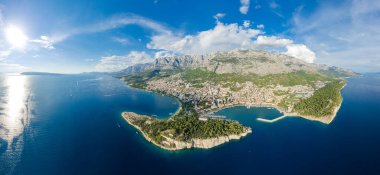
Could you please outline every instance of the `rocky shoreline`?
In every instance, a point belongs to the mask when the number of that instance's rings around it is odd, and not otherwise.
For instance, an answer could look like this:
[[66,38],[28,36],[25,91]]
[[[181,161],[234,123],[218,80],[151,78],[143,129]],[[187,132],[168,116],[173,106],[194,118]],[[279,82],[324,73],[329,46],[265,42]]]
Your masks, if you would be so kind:
[[343,100],[342,100],[340,104],[338,105],[340,106],[336,106],[332,115],[321,117],[310,116],[306,116],[300,115],[296,113],[286,113],[285,112],[286,116],[291,116],[304,118],[309,120],[316,121],[326,124],[330,124],[334,119],[336,116],[342,104]]
[[251,128],[247,128],[244,132],[238,135],[234,135],[222,136],[213,138],[205,139],[200,139],[194,138],[187,142],[172,139],[168,137],[165,137],[165,143],[167,143],[167,145],[173,145],[173,147],[166,146],[162,144],[160,144],[151,139],[146,133],[144,133],[140,127],[136,125],[134,125],[132,121],[137,118],[150,118],[152,117],[137,114],[132,112],[123,112],[122,115],[123,117],[127,122],[129,124],[136,128],[143,135],[146,140],[150,142],[163,149],[172,151],[177,150],[194,148],[207,149],[223,144],[232,140],[238,140],[252,132]]
[[[326,124],[330,124],[333,121],[337,114],[343,102],[343,96],[340,103],[338,106],[335,107],[335,108],[332,115],[330,115],[322,117],[308,116],[300,115],[296,113],[283,113],[287,116],[290,116],[301,117],[309,120],[316,121]],[[341,87],[340,92],[346,85],[345,83],[345,85]]]

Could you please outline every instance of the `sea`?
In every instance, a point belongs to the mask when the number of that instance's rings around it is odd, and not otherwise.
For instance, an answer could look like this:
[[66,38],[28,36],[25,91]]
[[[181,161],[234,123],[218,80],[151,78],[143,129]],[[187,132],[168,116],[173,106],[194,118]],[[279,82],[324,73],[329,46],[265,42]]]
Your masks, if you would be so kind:
[[80,74],[76,75],[31,75],[5,74],[0,76],[0,175],[15,174],[39,175],[48,174],[54,175],[67,174],[140,174],[213,175],[260,174],[279,175],[348,174],[361,175],[380,174],[380,74],[370,74],[348,79],[348,84],[342,91],[343,103],[335,119],[329,125],[296,117],[287,117],[273,123],[260,122],[257,118],[272,119],[283,115],[274,108],[236,106],[217,111],[215,115],[221,115],[251,127],[253,132],[240,140],[235,140],[211,149],[194,149],[175,151],[163,150],[146,141],[136,129],[127,124],[121,116],[122,111],[129,111],[161,118],[167,118],[178,110],[179,102],[174,98],[133,88],[116,78],[105,75]]

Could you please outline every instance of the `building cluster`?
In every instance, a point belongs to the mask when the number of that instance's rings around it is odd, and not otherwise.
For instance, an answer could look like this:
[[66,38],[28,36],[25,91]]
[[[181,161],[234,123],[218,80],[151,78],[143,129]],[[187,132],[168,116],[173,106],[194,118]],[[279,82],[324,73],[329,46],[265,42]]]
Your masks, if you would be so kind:
[[[185,81],[178,75],[168,77],[157,80],[147,82],[147,89],[154,91],[157,91],[177,97],[184,102],[191,103],[198,113],[206,113],[212,110],[234,105],[238,105],[240,104],[248,106],[267,105],[272,105],[276,106],[285,98],[292,96],[299,99],[311,97],[316,87],[319,88],[324,86],[326,82],[317,81],[315,87],[309,85],[284,86],[280,85],[270,85],[263,87],[256,86],[252,82],[238,83],[234,83],[234,88],[221,84],[217,84],[208,81],[204,82],[200,85],[194,85]],[[293,109],[290,108],[285,110],[287,111]],[[230,84],[230,82],[225,82]]]

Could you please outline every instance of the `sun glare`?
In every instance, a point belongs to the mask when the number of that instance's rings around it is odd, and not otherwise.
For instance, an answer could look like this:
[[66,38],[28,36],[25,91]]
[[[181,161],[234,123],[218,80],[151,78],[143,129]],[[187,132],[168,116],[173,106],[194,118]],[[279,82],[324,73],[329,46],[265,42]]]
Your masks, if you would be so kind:
[[10,26],[6,29],[5,33],[7,41],[10,43],[13,48],[23,49],[26,44],[28,38],[27,37],[20,28],[19,28],[15,26]]
[[25,123],[28,118],[28,94],[29,92],[27,88],[28,82],[26,76],[11,75],[6,78],[5,86],[7,90],[3,92],[6,94],[6,95],[2,102],[4,110],[0,112],[0,124],[1,122],[0,133],[1,133],[1,130],[7,130],[6,134],[1,134],[0,135],[0,139],[4,139],[10,141],[15,137],[22,133],[24,127],[26,123]]

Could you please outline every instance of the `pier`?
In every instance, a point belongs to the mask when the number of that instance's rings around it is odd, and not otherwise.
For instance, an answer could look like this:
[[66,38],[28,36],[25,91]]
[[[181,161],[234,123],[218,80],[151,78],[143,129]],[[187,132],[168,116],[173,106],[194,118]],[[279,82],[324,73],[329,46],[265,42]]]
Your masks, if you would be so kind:
[[277,117],[279,118],[271,119],[257,118],[258,121],[267,122],[268,123],[272,123],[282,119],[286,117],[284,114],[283,116]]

